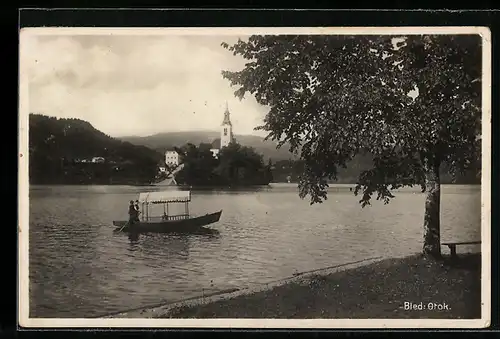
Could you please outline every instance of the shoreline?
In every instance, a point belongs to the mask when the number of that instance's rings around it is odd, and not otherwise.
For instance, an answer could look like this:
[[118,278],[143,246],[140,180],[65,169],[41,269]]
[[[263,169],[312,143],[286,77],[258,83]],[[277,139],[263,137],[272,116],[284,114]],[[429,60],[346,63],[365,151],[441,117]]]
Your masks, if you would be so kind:
[[[146,306],[137,309],[105,315],[99,318],[148,318],[185,319],[189,318],[204,319],[224,318],[325,319],[387,319],[394,318],[477,319],[481,318],[480,267],[480,253],[461,254],[459,261],[453,261],[446,257],[439,261],[432,261],[417,253],[412,255],[398,258],[370,258],[355,262],[299,273],[291,277],[261,284],[260,286],[229,291],[220,291],[208,295],[170,303]],[[424,305],[424,309],[404,310],[406,303]],[[434,309],[425,309],[425,305],[435,304]]]
[[259,283],[258,287],[248,287],[228,289],[210,293],[206,295],[198,296],[166,303],[159,303],[155,305],[146,305],[142,307],[107,314],[99,317],[108,319],[117,318],[156,318],[161,317],[180,307],[196,307],[216,302],[230,300],[234,298],[251,295],[265,291],[269,291],[275,288],[291,283],[305,280],[320,273],[325,274],[329,274],[357,268],[376,263],[380,261],[387,260],[381,257],[374,257],[328,267],[321,268],[309,271],[299,272],[285,278]]

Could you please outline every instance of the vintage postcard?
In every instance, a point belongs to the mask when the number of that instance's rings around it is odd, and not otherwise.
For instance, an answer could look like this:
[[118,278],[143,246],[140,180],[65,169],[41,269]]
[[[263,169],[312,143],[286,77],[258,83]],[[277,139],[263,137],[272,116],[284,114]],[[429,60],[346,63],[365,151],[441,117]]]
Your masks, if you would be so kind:
[[20,30],[19,183],[19,326],[30,327],[403,328],[479,328],[489,326],[490,312],[491,41],[489,29],[480,27],[311,27],[305,28],[29,28]]

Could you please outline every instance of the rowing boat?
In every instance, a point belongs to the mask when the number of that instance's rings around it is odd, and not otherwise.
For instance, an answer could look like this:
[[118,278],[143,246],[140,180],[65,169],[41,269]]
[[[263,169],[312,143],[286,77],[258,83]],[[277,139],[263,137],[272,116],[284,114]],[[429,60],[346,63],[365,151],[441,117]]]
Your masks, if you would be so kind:
[[[113,225],[117,227],[117,231],[136,233],[160,233],[183,232],[191,232],[199,230],[205,226],[218,222],[222,214],[222,210],[213,213],[209,213],[199,216],[191,216],[189,213],[189,204],[191,201],[191,191],[162,191],[160,192],[152,192],[140,193],[138,201],[141,205],[141,219],[135,223],[131,224],[126,220],[113,221]],[[184,204],[184,214],[169,215],[169,204]],[[150,216],[150,207],[156,204],[163,204],[163,216]]]

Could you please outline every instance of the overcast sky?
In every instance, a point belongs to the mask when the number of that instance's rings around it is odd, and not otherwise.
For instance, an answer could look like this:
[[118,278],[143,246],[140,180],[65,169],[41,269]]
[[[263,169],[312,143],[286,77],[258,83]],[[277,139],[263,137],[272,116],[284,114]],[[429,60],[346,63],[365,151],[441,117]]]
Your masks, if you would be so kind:
[[250,96],[241,101],[233,96],[234,90],[221,75],[221,70],[238,70],[244,67],[244,60],[221,47],[221,42],[236,42],[237,36],[154,36],[80,35],[40,36],[32,35],[26,42],[27,53],[29,60],[29,112],[65,118],[79,118],[89,122],[98,129],[112,136],[145,135],[168,131],[219,130],[227,100],[229,106],[235,134],[261,134],[252,130],[261,123],[267,109],[261,106]]

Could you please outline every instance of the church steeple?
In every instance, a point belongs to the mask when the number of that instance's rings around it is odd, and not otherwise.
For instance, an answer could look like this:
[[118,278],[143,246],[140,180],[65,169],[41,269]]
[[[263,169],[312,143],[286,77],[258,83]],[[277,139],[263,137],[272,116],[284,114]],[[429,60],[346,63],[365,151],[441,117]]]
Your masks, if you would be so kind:
[[230,113],[228,107],[227,100],[226,102],[226,106],[224,114],[224,118],[222,123],[222,127],[223,125],[227,125],[232,126],[232,124],[230,120]]
[[224,113],[224,117],[223,121],[221,125],[222,126],[221,131],[221,148],[227,146],[233,141],[233,137],[232,124],[230,120],[230,113],[228,108],[227,101],[226,102],[226,108]]

